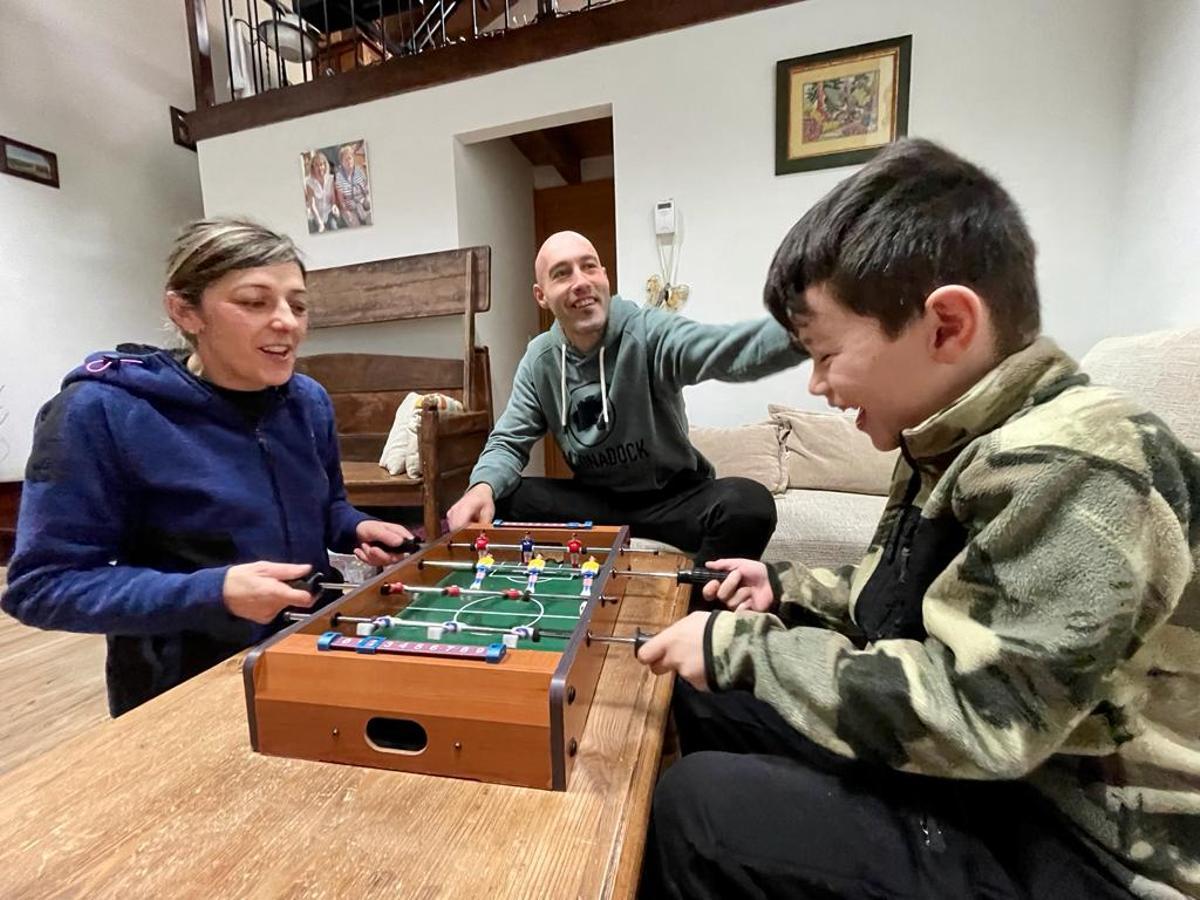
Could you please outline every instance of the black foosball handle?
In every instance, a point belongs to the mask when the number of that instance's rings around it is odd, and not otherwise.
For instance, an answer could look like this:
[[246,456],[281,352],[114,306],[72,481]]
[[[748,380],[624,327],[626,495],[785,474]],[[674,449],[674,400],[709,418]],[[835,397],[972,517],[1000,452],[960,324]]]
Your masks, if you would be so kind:
[[677,575],[677,582],[681,584],[703,585],[713,580],[722,581],[730,573],[702,567],[680,570]]
[[369,546],[377,548],[393,554],[410,554],[416,552],[421,549],[421,541],[415,538],[410,538],[403,541],[399,544],[391,544],[381,541],[369,541]]
[[651,639],[656,636],[656,633],[643,631],[640,627],[636,627],[632,648],[635,655],[640,651],[641,647]]
[[289,587],[307,592],[315,596],[322,592],[322,583],[331,580],[326,573],[317,571],[301,578],[293,579],[286,582]]

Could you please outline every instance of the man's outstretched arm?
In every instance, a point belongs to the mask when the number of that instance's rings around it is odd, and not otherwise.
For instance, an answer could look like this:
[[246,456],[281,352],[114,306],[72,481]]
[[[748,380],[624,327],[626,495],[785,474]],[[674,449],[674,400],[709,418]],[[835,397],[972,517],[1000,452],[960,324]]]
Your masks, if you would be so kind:
[[658,377],[682,385],[689,385],[712,379],[735,382],[752,381],[797,365],[808,358],[808,354],[774,319],[768,318],[728,325],[704,324],[655,309],[650,312],[649,337],[654,346],[653,359]]

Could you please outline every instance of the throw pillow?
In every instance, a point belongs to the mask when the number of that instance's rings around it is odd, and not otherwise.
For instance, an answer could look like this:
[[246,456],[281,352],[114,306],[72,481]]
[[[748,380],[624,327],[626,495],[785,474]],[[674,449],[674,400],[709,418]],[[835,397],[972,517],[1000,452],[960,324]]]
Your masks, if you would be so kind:
[[787,429],[784,439],[789,489],[831,490],[880,495],[886,495],[899,451],[884,453],[876,450],[867,436],[854,426],[854,417],[838,413],[823,413],[769,404],[768,409],[772,420]]
[[746,477],[759,482],[774,494],[782,493],[788,486],[787,472],[784,463],[781,428],[770,422],[732,427],[705,427],[693,428],[688,432],[691,443],[713,464],[718,477]]

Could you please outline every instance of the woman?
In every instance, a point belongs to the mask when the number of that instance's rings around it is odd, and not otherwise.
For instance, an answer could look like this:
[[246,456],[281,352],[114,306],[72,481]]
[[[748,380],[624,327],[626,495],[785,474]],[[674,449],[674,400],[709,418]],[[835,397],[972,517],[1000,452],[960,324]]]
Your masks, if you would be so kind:
[[369,542],[393,546],[412,536],[400,526],[369,519],[345,500],[331,400],[315,381],[294,373],[297,350],[307,331],[305,271],[291,240],[248,221],[216,219],[193,223],[177,238],[168,261],[165,301],[168,314],[190,347],[177,353],[134,344],[94,355],[65,378],[63,389],[39,413],[3,609],[30,626],[107,634],[109,706],[115,717],[261,639],[279,626],[284,608],[312,606],[312,596],[285,583],[329,566],[328,547],[381,566],[398,560]]
[[337,203],[337,193],[329,161],[323,151],[313,151],[309,161],[308,174],[305,180],[305,193],[310,233],[336,229],[342,226],[340,217],[341,213]]
[[356,146],[351,144],[341,145],[339,152],[339,164],[334,180],[340,208],[347,227],[353,227],[372,224],[371,204],[366,173],[363,167],[356,165]]

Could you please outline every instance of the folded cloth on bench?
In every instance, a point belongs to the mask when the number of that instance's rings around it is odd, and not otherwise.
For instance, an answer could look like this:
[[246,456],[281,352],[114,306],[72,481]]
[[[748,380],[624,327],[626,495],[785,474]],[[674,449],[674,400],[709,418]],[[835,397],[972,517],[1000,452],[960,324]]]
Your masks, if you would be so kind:
[[464,406],[460,401],[442,394],[421,394],[411,391],[399,405],[379,462],[380,466],[394,476],[403,473],[415,479],[421,476],[418,435],[422,408],[426,397],[436,398],[439,411],[448,412],[463,412]]

